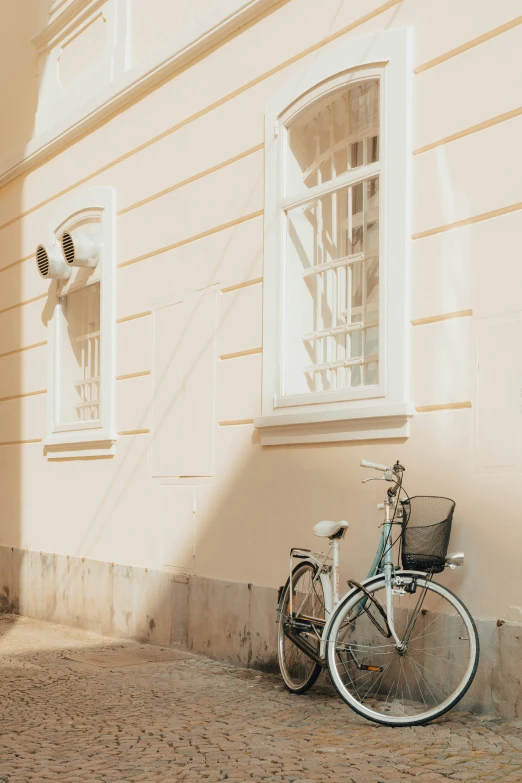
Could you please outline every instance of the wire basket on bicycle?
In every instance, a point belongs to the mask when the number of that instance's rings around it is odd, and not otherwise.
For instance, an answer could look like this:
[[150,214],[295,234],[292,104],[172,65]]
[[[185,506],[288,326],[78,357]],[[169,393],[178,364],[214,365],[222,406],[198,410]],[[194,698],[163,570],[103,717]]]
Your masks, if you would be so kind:
[[402,557],[402,564],[404,569],[435,573],[443,572],[445,566],[445,560],[449,545],[455,502],[446,497],[414,496],[403,502]]

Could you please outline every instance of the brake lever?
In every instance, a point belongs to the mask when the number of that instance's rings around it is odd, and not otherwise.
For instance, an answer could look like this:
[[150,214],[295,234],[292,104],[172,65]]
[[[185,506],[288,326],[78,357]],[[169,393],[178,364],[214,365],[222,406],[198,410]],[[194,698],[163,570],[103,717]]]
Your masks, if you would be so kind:
[[363,484],[371,481],[385,481],[388,479],[382,478],[367,478],[369,479],[362,480],[362,482]]

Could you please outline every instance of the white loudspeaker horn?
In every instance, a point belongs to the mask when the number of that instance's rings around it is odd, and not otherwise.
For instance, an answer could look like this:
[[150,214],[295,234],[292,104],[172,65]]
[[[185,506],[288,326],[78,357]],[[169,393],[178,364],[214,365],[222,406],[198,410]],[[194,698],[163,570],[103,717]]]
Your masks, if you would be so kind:
[[71,274],[71,270],[65,260],[60,247],[58,246],[39,244],[36,250],[36,260],[38,269],[41,275],[45,279],[68,280]]
[[70,266],[76,266],[90,268],[96,267],[99,258],[100,250],[100,242],[93,236],[79,232],[71,233],[67,231],[63,235],[61,241],[62,249],[66,262]]

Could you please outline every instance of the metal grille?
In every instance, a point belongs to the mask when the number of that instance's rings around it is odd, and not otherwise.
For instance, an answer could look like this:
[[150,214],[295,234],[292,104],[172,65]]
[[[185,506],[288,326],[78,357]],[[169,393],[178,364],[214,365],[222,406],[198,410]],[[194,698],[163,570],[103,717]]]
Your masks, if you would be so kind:
[[40,273],[43,277],[47,276],[49,269],[49,261],[47,253],[43,246],[39,245],[37,249],[37,263]]
[[74,243],[71,235],[67,231],[63,235],[61,245],[62,243],[62,249],[66,260],[68,264],[73,264],[75,255]]
[[[303,369],[309,392],[332,390],[378,384],[379,263],[379,81],[371,80],[333,94],[314,105],[293,123],[289,132],[290,149],[302,172],[301,186],[296,194],[285,200],[288,232],[287,247],[301,262],[305,295],[311,302],[304,305],[303,341],[308,361]],[[353,184],[343,184],[337,180],[356,170],[359,175]],[[307,199],[305,188],[320,188],[321,195]],[[296,296],[291,284],[287,296]]]

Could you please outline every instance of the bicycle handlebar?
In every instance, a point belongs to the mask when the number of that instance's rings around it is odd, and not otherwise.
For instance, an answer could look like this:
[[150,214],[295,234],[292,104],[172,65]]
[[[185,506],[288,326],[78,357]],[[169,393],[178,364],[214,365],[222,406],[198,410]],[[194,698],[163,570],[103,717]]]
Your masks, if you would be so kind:
[[391,468],[385,465],[368,461],[363,459],[362,461],[361,459],[361,466],[367,468],[378,470],[385,472],[389,470],[391,470]]

